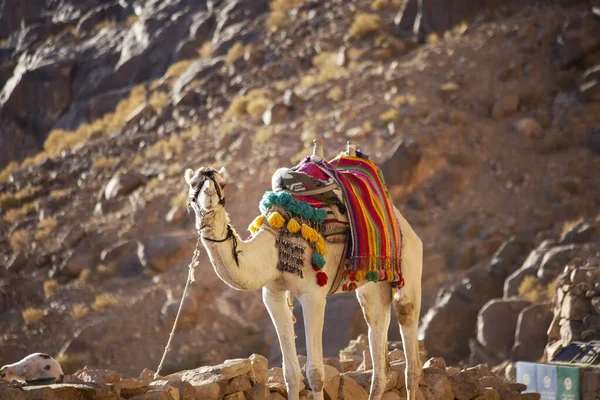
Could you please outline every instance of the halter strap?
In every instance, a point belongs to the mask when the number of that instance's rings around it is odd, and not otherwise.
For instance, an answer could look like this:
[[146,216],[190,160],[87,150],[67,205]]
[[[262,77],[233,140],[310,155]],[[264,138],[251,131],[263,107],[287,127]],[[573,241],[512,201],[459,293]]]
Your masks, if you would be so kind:
[[239,255],[240,251],[237,251],[237,239],[234,234],[232,228],[230,224],[228,224],[227,227],[227,233],[224,239],[215,239],[209,238],[205,236],[202,236],[202,239],[210,242],[217,243],[222,243],[230,239],[232,239],[233,243],[233,246],[232,255],[235,261],[237,266],[239,267]]

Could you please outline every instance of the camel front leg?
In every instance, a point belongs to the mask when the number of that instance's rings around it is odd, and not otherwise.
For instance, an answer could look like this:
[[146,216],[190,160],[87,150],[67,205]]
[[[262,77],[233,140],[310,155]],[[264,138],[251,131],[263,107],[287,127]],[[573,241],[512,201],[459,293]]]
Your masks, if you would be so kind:
[[284,377],[288,393],[288,400],[299,400],[300,385],[302,377],[297,355],[294,334],[293,322],[287,302],[287,291],[275,292],[271,291],[265,287],[262,292],[263,296],[263,301],[273,322],[279,339],[283,360],[283,365]]
[[322,336],[323,332],[324,316],[326,301],[325,297],[320,294],[309,293],[299,297],[299,300],[302,306],[305,329],[307,354],[306,373],[307,378],[313,393],[313,400],[323,400],[324,376],[323,356],[322,345]]

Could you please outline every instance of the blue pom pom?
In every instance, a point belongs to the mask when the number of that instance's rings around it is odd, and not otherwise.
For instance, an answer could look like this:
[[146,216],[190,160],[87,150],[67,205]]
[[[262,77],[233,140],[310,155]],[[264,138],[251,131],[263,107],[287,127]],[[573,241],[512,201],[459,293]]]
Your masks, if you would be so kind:
[[322,209],[315,209],[314,212],[314,217],[316,221],[320,223],[324,223],[327,215],[327,211]]
[[317,267],[321,268],[325,265],[325,261],[324,257],[320,253],[314,252],[313,253],[312,257],[312,261]]
[[288,206],[293,199],[293,197],[288,193],[284,192],[280,192],[277,196],[277,204],[278,204],[284,207],[284,208]]
[[299,211],[303,218],[308,220],[312,219],[314,214],[313,212],[313,208],[307,203],[301,202],[299,205],[300,210]]

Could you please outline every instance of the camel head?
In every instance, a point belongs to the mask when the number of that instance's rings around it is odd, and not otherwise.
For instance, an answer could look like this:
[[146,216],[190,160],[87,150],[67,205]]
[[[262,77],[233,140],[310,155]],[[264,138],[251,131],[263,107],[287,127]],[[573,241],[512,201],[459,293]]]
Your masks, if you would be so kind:
[[185,176],[186,181],[189,186],[189,206],[195,211],[197,218],[223,207],[225,202],[224,191],[227,181],[227,172],[224,167],[218,171],[210,167],[202,167],[194,172],[192,169],[186,169]]

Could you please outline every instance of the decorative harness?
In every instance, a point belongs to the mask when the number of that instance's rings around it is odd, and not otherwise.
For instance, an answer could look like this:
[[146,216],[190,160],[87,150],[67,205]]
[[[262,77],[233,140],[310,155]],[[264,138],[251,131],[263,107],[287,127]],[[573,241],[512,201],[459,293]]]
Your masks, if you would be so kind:
[[[192,203],[196,203],[201,190],[207,180],[211,180],[215,186],[219,200],[218,204],[225,205],[225,199],[222,186],[216,180],[215,176],[218,172],[213,168],[209,167],[205,167],[200,169],[200,174],[205,178],[199,182],[190,202],[187,207],[190,208]],[[224,239],[213,239],[202,235],[201,232],[205,228],[204,219],[209,215],[214,214],[214,211],[206,211],[200,210],[199,214],[201,218],[200,228],[198,230],[199,235],[204,240],[215,243],[222,243],[231,239],[233,242],[233,246],[232,255],[238,267],[239,267],[239,254],[241,251],[237,251],[237,239],[230,224],[227,225],[227,233]]]

